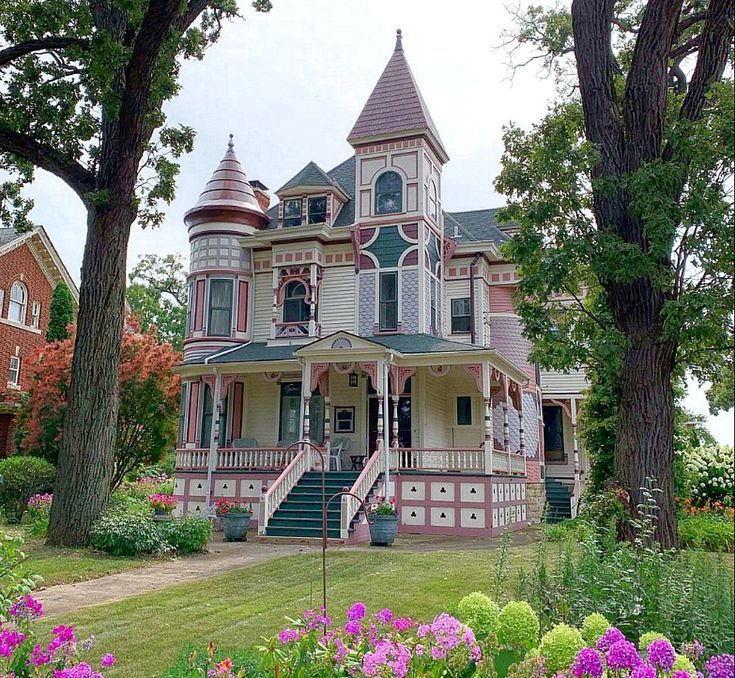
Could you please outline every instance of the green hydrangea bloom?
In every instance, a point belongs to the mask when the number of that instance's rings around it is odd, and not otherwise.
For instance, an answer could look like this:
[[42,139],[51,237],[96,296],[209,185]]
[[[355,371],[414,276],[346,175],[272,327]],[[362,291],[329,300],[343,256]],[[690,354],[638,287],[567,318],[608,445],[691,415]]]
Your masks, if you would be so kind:
[[649,631],[641,635],[638,645],[639,649],[643,651],[647,650],[648,646],[655,640],[663,639],[667,639],[664,635],[658,632],[654,631]]
[[586,616],[583,621],[581,626],[581,630],[584,641],[589,646],[593,646],[597,641],[611,625],[609,621],[600,613],[595,612]]
[[574,660],[577,654],[585,645],[582,635],[579,630],[566,624],[557,624],[541,638],[540,651],[545,660],[545,665],[549,673],[553,674],[567,670]]
[[697,671],[696,667],[689,658],[685,656],[680,654],[676,654],[676,658],[671,670],[672,674],[677,671],[684,671],[688,672],[691,676],[695,676]]
[[461,599],[458,606],[458,615],[459,619],[471,628],[478,637],[484,637],[497,632],[499,624],[500,607],[486,595],[480,592],[474,592]]
[[528,603],[524,601],[511,601],[500,611],[498,633],[500,642],[515,649],[528,649],[537,645],[540,626],[538,616]]

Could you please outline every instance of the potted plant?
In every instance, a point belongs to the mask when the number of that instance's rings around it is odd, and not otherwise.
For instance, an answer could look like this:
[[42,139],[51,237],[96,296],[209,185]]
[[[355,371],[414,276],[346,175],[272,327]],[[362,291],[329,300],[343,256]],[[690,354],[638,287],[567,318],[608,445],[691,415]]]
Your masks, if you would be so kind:
[[377,502],[372,504],[368,508],[368,520],[371,539],[371,545],[378,546],[388,546],[393,544],[397,532],[398,518],[394,499],[387,500],[379,498]]
[[176,500],[173,495],[157,493],[148,496],[148,502],[154,513],[154,518],[161,519],[169,518],[176,506]]
[[219,517],[224,534],[224,541],[247,541],[247,534],[252,514],[252,509],[248,504],[224,499],[216,502],[216,515]]

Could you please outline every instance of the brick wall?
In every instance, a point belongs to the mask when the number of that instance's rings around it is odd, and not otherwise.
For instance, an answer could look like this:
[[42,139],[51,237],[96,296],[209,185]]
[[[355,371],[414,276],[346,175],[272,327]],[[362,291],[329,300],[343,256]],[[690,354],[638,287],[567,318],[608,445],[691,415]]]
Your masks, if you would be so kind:
[[[16,390],[8,387],[8,374],[11,356],[19,356],[21,360],[20,384],[22,389],[28,388],[28,365],[31,354],[45,343],[45,334],[48,326],[51,300],[53,289],[28,245],[24,243],[4,255],[0,256],[0,289],[4,291],[0,319],[0,401],[8,399],[11,394],[15,396]],[[17,280],[22,280],[28,291],[25,324],[24,328],[7,321],[11,285]],[[4,416],[0,433],[0,456],[4,456],[13,450],[12,431],[13,425],[9,417]],[[41,306],[39,330],[32,328],[31,310],[34,302],[39,302]]]

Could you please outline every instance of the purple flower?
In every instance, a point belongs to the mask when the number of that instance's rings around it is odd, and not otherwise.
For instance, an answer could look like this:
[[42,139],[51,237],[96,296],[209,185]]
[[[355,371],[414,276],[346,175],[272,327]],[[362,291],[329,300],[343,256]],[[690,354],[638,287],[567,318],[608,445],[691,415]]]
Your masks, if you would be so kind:
[[17,631],[3,630],[0,633],[0,656],[10,658],[14,650],[26,640],[26,635]]
[[41,603],[37,601],[30,595],[26,595],[14,603],[9,610],[9,615],[18,618],[31,619],[43,616],[43,608]]
[[393,623],[394,626],[397,631],[402,632],[406,631],[414,625],[414,621],[409,618],[396,618]]
[[391,609],[385,608],[378,612],[376,616],[381,622],[385,623],[389,623],[392,619],[393,615]]
[[626,669],[631,670],[638,666],[641,662],[636,646],[632,643],[626,640],[617,640],[606,653],[606,661],[609,668],[614,670],[621,669]]
[[655,668],[649,664],[641,663],[630,673],[630,678],[657,678],[657,672]]
[[345,632],[352,635],[356,635],[360,634],[361,630],[361,623],[356,620],[351,620],[346,623],[344,628]]
[[672,667],[676,659],[676,654],[674,648],[668,640],[664,639],[658,639],[653,641],[648,645],[647,652],[648,661],[656,667],[668,672]]
[[671,676],[671,678],[692,678],[689,672],[682,670],[676,670]]
[[287,644],[293,641],[296,641],[299,637],[299,633],[295,630],[290,628],[286,628],[278,633],[278,640],[283,644]]
[[603,668],[602,659],[599,653],[595,649],[587,647],[580,650],[571,667],[571,674],[577,678],[584,676],[589,676],[593,678],[600,678],[603,673]]
[[100,665],[105,668],[108,668],[114,666],[116,660],[114,655],[110,653],[106,653],[108,654],[103,655],[100,661]]
[[366,612],[366,608],[363,602],[357,602],[348,610],[347,617],[349,621],[358,621],[364,618]]
[[605,632],[596,642],[596,648],[603,652],[607,652],[612,646],[615,643],[625,639],[624,635],[617,627],[610,627]]
[[732,678],[735,674],[735,657],[730,654],[724,654],[711,657],[706,663],[705,665],[709,678]]

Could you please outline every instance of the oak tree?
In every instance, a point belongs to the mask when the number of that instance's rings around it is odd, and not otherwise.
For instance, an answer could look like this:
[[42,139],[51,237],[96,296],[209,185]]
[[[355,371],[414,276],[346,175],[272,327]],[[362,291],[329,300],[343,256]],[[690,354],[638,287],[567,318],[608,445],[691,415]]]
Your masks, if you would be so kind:
[[[19,189],[32,180],[37,167],[58,176],[78,196],[87,211],[87,233],[82,267],[77,332],[55,496],[47,538],[51,544],[75,545],[88,543],[91,525],[107,501],[113,470],[113,454],[118,407],[118,368],[124,317],[126,252],[131,226],[137,220],[142,226],[159,224],[163,217],[159,204],[173,198],[178,157],[192,148],[193,132],[189,127],[166,127],[162,105],[177,94],[181,58],[202,58],[206,47],[218,38],[224,20],[237,14],[237,0],[7,0],[0,5],[0,168],[10,176],[0,184],[0,215],[27,226],[27,206]],[[270,0],[255,0],[255,11],[270,10]]]
[[527,132],[511,125],[506,131],[503,168],[495,186],[510,198],[504,217],[516,221],[519,229],[508,248],[521,273],[519,309],[528,335],[537,343],[536,358],[550,367],[569,368],[592,361],[613,373],[617,412],[614,456],[616,477],[631,494],[633,511],[648,477],[661,489],[657,537],[666,547],[677,543],[673,490],[674,386],[686,369],[702,381],[719,382],[721,375],[732,368],[733,324],[732,164],[733,160],[733,3],[729,0],[629,0],[573,0],[571,10],[534,8],[517,14],[516,47],[531,48],[530,60],[537,59],[558,76],[561,95],[543,120]]

